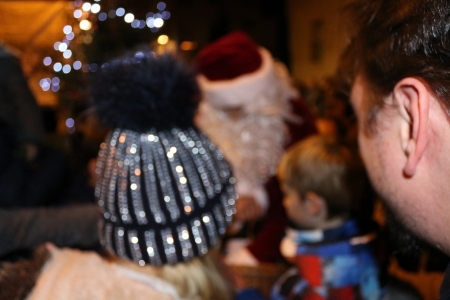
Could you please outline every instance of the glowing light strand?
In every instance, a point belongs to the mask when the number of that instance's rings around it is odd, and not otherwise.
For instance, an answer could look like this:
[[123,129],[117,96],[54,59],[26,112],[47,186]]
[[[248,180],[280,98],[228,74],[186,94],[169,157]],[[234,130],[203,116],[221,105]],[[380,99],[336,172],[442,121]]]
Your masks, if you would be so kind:
[[[123,17],[124,21],[130,24],[132,28],[143,29],[147,27],[153,32],[157,32],[164,25],[164,21],[169,19],[171,15],[170,12],[165,10],[166,6],[165,2],[159,2],[157,5],[158,13],[148,12],[145,20],[140,20],[136,19],[133,13],[126,12],[125,9],[120,7],[107,13],[101,10],[100,0],[94,0],[96,3],[86,2],[81,2],[73,12],[73,17],[79,21],[78,25],[81,30],[88,31],[92,29],[92,24],[88,19],[91,14],[97,14],[97,21],[104,21],[108,18]],[[52,59],[48,56],[43,59],[44,66],[52,67],[54,72],[61,72],[68,74],[73,70],[87,72],[95,72],[98,68],[97,64],[83,64],[78,60],[74,60],[72,64],[63,63]],[[71,25],[65,25],[62,30],[65,35],[62,41],[55,42],[54,49],[62,54],[64,59],[69,59],[73,58],[73,52],[69,48],[70,44],[75,38],[75,33]],[[39,83],[43,91],[49,91],[58,92],[60,88],[60,80],[57,76],[52,78],[42,78]],[[89,43],[93,40],[89,34],[83,38],[84,43]]]

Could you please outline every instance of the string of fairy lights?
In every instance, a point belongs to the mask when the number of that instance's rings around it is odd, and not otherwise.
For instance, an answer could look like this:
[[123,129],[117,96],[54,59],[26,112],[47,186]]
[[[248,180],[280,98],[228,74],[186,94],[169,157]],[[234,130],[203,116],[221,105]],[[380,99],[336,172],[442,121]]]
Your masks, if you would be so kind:
[[[133,28],[142,30],[147,28],[153,32],[158,32],[163,26],[165,21],[169,19],[171,15],[166,9],[166,2],[160,2],[156,4],[157,12],[147,12],[145,20],[137,19],[132,12],[128,12],[122,7],[111,9],[107,12],[102,10],[100,3],[101,0],[94,0],[94,2],[86,2],[78,0],[74,2],[74,7],[73,16],[75,20],[75,26],[65,25],[62,30],[64,34],[64,38],[60,41],[54,42],[54,50],[63,57],[58,60],[48,56],[43,59],[43,64],[47,67],[51,67],[56,74],[60,72],[67,74],[73,71],[94,72],[98,69],[98,65],[94,63],[88,64],[73,58],[73,53],[69,46],[76,40],[80,43],[90,44],[93,38],[91,32],[93,26],[93,22],[98,21],[102,22],[110,18],[121,18]],[[47,77],[40,80],[40,85],[43,91],[49,91],[58,92],[60,88],[61,79],[57,75],[51,78]]]

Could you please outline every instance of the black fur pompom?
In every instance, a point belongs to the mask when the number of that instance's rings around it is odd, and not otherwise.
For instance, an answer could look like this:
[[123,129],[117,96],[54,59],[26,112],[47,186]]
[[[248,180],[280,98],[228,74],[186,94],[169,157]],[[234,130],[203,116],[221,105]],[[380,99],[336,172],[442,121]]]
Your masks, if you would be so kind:
[[93,103],[97,110],[100,118],[105,125],[115,128],[121,128],[133,130],[139,132],[145,132],[153,128],[159,131],[175,127],[186,128],[193,125],[193,117],[198,105],[199,95],[199,90],[193,70],[172,55],[167,54],[158,56],[151,52],[137,52],[104,64],[94,78],[91,92]]

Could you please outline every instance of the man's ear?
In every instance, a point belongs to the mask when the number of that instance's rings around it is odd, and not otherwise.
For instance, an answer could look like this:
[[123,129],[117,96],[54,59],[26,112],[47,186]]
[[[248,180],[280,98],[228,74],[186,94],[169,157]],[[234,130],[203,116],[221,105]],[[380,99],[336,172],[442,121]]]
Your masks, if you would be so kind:
[[308,191],[305,196],[305,201],[307,201],[307,208],[310,214],[311,215],[315,216],[319,216],[323,214],[323,213],[327,214],[326,204],[325,200],[320,196],[316,193],[311,191]]
[[409,77],[403,79],[396,84],[393,91],[393,100],[397,103],[402,120],[400,131],[401,146],[407,159],[403,169],[404,174],[409,177],[414,176],[417,167],[425,151],[428,140],[427,131],[429,115],[430,94],[425,83],[415,78]]

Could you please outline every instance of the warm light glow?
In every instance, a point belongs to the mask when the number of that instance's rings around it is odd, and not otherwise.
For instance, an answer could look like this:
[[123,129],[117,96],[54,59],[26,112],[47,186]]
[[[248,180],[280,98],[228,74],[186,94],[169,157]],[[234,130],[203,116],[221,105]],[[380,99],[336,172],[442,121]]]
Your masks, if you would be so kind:
[[86,20],[82,20],[79,25],[80,27],[80,29],[84,30],[88,30],[90,29],[92,25],[90,21]]
[[191,51],[196,49],[197,47],[197,43],[192,41],[183,41],[180,45],[180,49],[184,51]]
[[158,44],[163,45],[167,44],[169,40],[168,36],[166,35],[160,35],[157,40]]
[[93,40],[92,35],[88,34],[89,35],[85,35],[83,38],[83,42],[86,44],[90,44],[92,41]]

